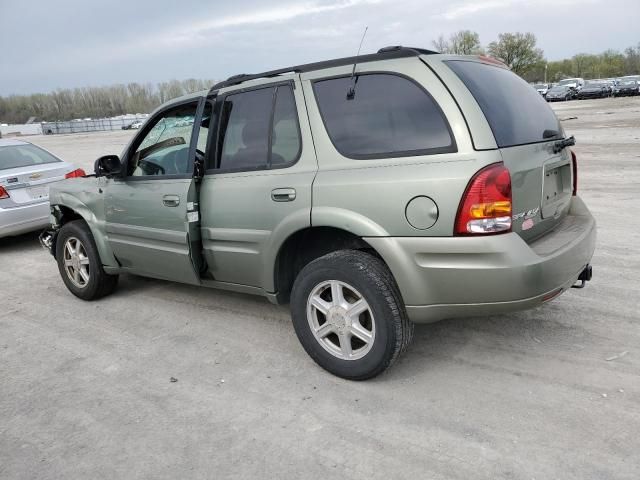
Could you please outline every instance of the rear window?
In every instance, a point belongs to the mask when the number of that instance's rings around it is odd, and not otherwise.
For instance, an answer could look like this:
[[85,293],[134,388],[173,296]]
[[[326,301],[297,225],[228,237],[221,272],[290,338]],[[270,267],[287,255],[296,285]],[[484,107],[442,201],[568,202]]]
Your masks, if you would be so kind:
[[555,114],[544,99],[521,78],[507,69],[482,63],[456,60],[446,62],[467,87],[481,108],[492,130],[499,148],[545,141],[561,134],[561,128]]
[[33,166],[50,163],[60,162],[60,160],[47,152],[33,145],[27,144],[23,145],[16,145],[0,146],[0,170]]
[[355,79],[355,95],[351,100],[346,97],[353,83],[350,77],[336,78],[314,82],[314,89],[320,111],[327,131],[336,149],[345,157],[357,159],[383,158],[451,152],[456,152],[456,146],[448,124],[441,110],[429,93],[409,79],[394,74],[360,74]]

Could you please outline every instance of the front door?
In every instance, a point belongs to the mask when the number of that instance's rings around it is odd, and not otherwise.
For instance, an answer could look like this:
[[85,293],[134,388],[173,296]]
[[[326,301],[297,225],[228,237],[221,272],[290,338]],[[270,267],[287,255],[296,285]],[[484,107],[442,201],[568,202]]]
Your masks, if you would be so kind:
[[195,160],[204,160],[211,109],[203,100],[196,100],[169,107],[152,117],[122,158],[126,171],[122,178],[109,180],[105,190],[105,212],[108,240],[115,256],[122,267],[136,274],[199,285],[202,265],[200,242],[198,196],[198,186],[193,176]]

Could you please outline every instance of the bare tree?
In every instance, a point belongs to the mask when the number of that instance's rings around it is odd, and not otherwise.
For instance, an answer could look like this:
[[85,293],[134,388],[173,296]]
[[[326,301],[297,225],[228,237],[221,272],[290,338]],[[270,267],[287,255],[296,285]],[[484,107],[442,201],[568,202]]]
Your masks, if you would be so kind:
[[444,37],[441,33],[437,40],[433,40],[432,43],[436,51],[442,53],[450,53],[450,48],[449,44],[447,40],[446,41]]
[[440,35],[437,40],[433,40],[432,43],[435,49],[440,53],[466,55],[470,55],[477,54],[482,52],[479,35],[478,33],[468,30],[461,30],[451,35],[449,39],[445,39],[443,35]]

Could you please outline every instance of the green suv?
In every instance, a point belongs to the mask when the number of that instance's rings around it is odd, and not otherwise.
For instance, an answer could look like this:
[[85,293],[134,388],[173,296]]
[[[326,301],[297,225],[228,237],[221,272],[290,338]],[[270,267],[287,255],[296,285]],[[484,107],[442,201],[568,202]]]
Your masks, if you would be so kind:
[[387,47],[374,54],[291,67],[253,75],[237,75],[202,92],[173,100],[155,111],[119,157],[112,155],[97,159],[94,176],[61,183],[50,191],[52,227],[41,234],[41,242],[56,257],[63,282],[74,295],[88,301],[112,293],[121,272],[259,295],[275,303],[290,303],[294,329],[307,353],[323,368],[346,379],[367,379],[389,367],[412,340],[413,325],[452,317],[496,314],[535,307],[590,279],[596,232],[594,219],[576,192],[577,160],[556,116],[535,89],[494,59],[480,56],[449,56],[415,48]]

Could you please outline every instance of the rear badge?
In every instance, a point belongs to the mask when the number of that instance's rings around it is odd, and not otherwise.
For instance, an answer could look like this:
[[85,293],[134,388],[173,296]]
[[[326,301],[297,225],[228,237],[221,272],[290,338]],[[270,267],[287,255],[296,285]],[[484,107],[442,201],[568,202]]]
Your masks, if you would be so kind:
[[38,179],[43,175],[39,173],[34,173],[30,175],[29,178],[33,180]]
[[534,225],[534,220],[530,218],[522,222],[522,227],[521,227],[523,231],[526,230],[531,229]]
[[12,177],[7,179],[7,184],[16,183],[18,182],[18,178],[16,177]]
[[537,208],[529,210],[529,211],[516,214],[512,216],[512,221],[515,221],[521,219],[521,218],[528,219],[535,217],[538,213],[539,211],[539,207],[537,207]]

